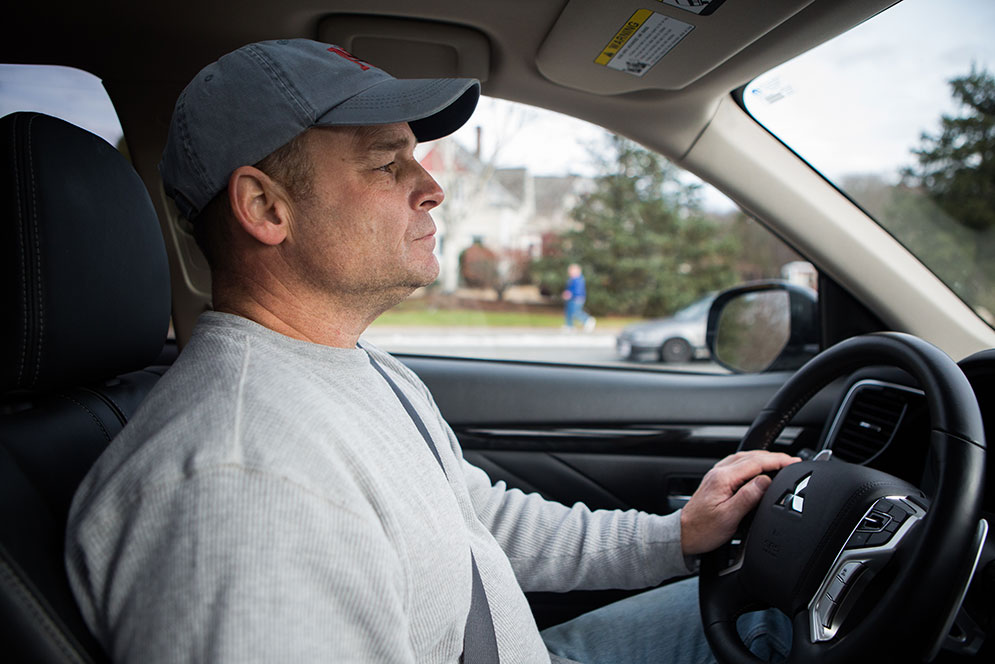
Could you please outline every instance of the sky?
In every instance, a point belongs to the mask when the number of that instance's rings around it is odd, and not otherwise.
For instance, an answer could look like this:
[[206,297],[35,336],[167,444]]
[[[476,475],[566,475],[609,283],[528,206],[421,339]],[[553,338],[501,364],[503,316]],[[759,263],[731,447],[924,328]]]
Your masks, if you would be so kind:
[[[830,178],[853,173],[880,173],[893,176],[901,166],[911,164],[910,149],[918,145],[920,134],[936,130],[940,113],[955,111],[946,81],[969,71],[972,63],[995,71],[995,0],[907,0],[843,36],[758,78],[746,90],[748,108],[759,120]],[[483,154],[492,156],[497,138],[501,139],[496,161],[503,167],[527,167],[536,175],[593,174],[595,169],[588,150],[602,140],[603,131],[585,122],[539,109],[525,109],[500,100],[484,98],[474,116],[455,137],[473,150],[477,125],[483,126]],[[40,110],[86,127],[116,145],[122,132],[98,78],[61,67],[41,68],[0,65],[0,116],[16,110]],[[709,187],[704,190],[706,206],[716,209],[731,208],[733,203]]]
[[894,176],[901,166],[915,163],[910,150],[919,145],[922,132],[937,134],[941,113],[957,113],[948,80],[969,73],[972,65],[995,72],[995,3],[991,0],[906,0],[841,37],[756,79],[745,91],[747,107],[759,121],[832,180],[846,174],[875,173]]

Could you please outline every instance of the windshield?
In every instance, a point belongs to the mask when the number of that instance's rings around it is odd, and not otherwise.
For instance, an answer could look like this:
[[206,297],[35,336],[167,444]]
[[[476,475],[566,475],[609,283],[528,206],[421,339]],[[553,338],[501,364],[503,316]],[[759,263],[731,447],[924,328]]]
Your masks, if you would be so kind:
[[675,313],[674,318],[681,320],[692,320],[696,318],[707,316],[711,303],[714,298],[714,294],[709,294],[707,297],[703,298],[683,309]]
[[995,4],[989,0],[949,0],[941,5],[931,0],[906,0],[847,33],[759,77],[746,86],[743,95],[746,109],[764,126],[854,200],[977,312],[990,325],[995,326],[995,38]]

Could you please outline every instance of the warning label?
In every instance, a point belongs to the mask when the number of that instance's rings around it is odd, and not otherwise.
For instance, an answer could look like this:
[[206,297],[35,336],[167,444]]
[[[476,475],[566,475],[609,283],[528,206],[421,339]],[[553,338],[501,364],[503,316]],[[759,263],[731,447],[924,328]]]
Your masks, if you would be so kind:
[[718,6],[722,4],[723,0],[659,0],[660,2],[692,12],[697,14],[706,15],[713,13]]
[[638,76],[642,76],[683,39],[694,28],[690,24],[644,9],[640,9],[634,13],[626,23],[616,34],[595,60],[597,64]]

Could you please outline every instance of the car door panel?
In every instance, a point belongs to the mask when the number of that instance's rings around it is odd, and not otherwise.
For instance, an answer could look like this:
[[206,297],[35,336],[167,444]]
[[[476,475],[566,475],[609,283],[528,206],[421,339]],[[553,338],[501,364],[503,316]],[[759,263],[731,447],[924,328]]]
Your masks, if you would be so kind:
[[568,505],[579,501],[593,509],[638,509],[655,513],[668,513],[682,506],[714,461],[706,458],[668,457],[663,458],[637,455],[579,454],[501,450],[481,451],[472,449],[463,451],[467,460],[486,471],[492,479],[499,478],[509,486],[527,492],[534,491],[545,497]]
[[[403,361],[417,373],[431,390],[444,415],[451,425],[516,423],[561,423],[583,424],[615,422],[706,422],[710,424],[748,424],[787,377],[785,373],[734,375],[671,372],[621,368],[540,364],[523,362],[403,356]],[[810,419],[814,411],[799,413],[802,420]]]
[[[634,508],[663,513],[679,507],[714,461],[734,451],[752,420],[789,374],[719,375],[425,357],[401,357],[430,388],[442,412],[458,436],[466,457],[489,473],[492,480],[569,504],[581,500],[593,508]],[[818,394],[795,418],[774,447],[789,452],[814,447],[839,390],[835,383]]]

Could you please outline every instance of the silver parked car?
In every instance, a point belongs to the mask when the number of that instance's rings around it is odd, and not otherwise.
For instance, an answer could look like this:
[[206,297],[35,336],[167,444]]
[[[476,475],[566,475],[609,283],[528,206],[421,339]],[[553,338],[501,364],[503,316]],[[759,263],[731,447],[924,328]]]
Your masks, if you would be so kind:
[[616,348],[619,356],[626,359],[639,360],[644,356],[651,354],[661,362],[680,363],[709,355],[705,341],[706,326],[710,307],[717,293],[710,293],[677,312],[673,316],[636,323],[625,327],[616,340]]

